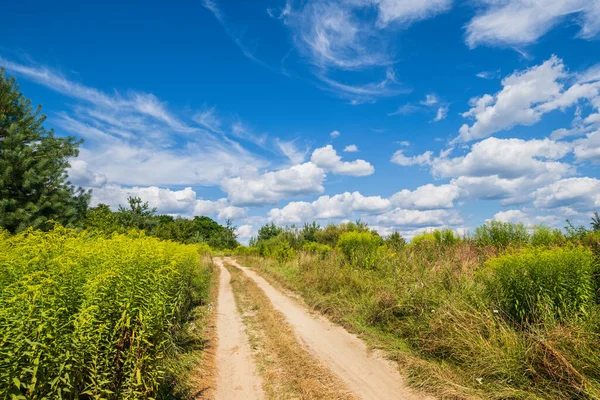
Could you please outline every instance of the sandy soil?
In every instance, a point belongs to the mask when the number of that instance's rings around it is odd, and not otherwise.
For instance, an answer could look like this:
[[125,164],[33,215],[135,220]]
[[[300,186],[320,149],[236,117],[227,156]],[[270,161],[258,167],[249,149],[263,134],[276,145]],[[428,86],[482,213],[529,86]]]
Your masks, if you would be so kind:
[[226,257],[226,261],[239,268],[259,286],[270,299],[275,309],[281,312],[293,328],[299,340],[306,346],[313,356],[319,359],[335,374],[344,382],[351,391],[362,399],[376,400],[399,399],[413,400],[422,399],[433,399],[418,394],[407,387],[399,373],[395,364],[381,356],[378,352],[369,350],[363,341],[343,328],[332,323],[323,317],[311,314],[306,308],[276,289],[255,272],[239,265],[235,260]]
[[262,380],[256,371],[248,341],[245,331],[245,327],[237,310],[230,282],[231,275],[223,265],[221,259],[215,259],[215,263],[220,269],[217,321],[218,346],[216,355],[217,365],[217,384],[215,396],[216,400],[259,399],[263,399],[264,395],[262,391]]

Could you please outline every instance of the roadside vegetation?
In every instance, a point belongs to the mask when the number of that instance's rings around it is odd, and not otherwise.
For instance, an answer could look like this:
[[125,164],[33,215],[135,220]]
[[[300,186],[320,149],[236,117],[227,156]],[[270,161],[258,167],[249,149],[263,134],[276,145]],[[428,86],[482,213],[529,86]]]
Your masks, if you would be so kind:
[[72,137],[62,137],[44,128],[45,116],[24,97],[15,81],[0,70],[0,399],[92,399],[195,398],[212,388],[211,378],[201,371],[212,362],[206,349],[211,343],[210,321],[214,318],[214,275],[210,252],[234,248],[238,245],[232,224],[223,226],[204,215],[189,219],[161,215],[137,197],[130,197],[127,205],[114,210],[103,204],[90,208],[91,192],[72,184],[67,173],[69,161],[78,155],[79,141]]
[[0,279],[0,325],[3,329],[0,344],[0,390],[4,398],[146,398],[172,392],[176,383],[165,366],[177,355],[179,346],[186,337],[186,326],[196,306],[207,299],[211,278],[211,267],[204,261],[201,267],[198,247],[150,238],[139,232],[102,238],[58,226],[49,232],[29,230],[16,235],[0,234],[0,265],[4,266]]
[[596,214],[589,229],[568,224],[564,232],[542,226],[527,228],[520,224],[491,222],[479,228],[470,236],[461,237],[449,230],[427,232],[406,241],[397,232],[384,239],[361,222],[320,227],[314,224],[298,228],[284,228],[268,225],[260,229],[248,248],[239,247],[236,252],[244,262],[275,282],[301,294],[308,304],[367,339],[374,346],[386,350],[415,385],[444,398],[469,399],[598,399],[600,393],[600,220]]

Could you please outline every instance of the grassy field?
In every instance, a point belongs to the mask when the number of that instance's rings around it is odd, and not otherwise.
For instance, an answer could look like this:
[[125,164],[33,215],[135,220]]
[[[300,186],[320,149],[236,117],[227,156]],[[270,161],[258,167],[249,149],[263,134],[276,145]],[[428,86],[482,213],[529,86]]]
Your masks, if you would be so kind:
[[190,323],[202,323],[205,313],[202,308],[209,296],[212,277],[210,260],[202,258],[196,245],[184,245],[148,237],[139,231],[103,236],[57,227],[48,233],[30,230],[14,235],[0,232],[0,263],[3,267],[0,283],[0,392],[5,399],[32,398],[150,398],[183,396],[188,388],[176,378],[194,366],[192,362],[185,363],[185,352],[202,349],[202,329]]
[[[239,259],[274,282],[299,293],[309,305],[364,337],[373,346],[384,349],[390,357],[396,360],[413,385],[424,389],[442,398],[465,399],[600,399],[600,325],[598,252],[593,250],[597,239],[571,240],[550,231],[523,236],[521,230],[507,225],[506,237],[487,231],[474,238],[463,239],[440,232],[413,240],[412,244],[385,242],[368,232],[341,236],[340,245],[304,244],[275,247],[284,239],[271,239],[267,257],[244,255]],[[246,250],[247,254],[261,251]]]

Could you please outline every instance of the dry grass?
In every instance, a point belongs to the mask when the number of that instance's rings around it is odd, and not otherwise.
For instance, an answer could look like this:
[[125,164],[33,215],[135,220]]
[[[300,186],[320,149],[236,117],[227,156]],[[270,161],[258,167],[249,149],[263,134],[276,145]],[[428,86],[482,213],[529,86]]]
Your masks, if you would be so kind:
[[217,310],[217,304],[219,285],[218,286],[220,271],[218,268],[213,268],[213,283],[211,287],[206,313],[201,322],[202,330],[201,336],[204,342],[204,348],[198,359],[197,365],[193,369],[192,373],[189,379],[189,383],[192,389],[192,398],[212,400],[215,394],[217,372],[216,355],[218,340],[216,324]]
[[270,301],[258,286],[237,268],[230,265],[226,265],[232,276],[231,282],[238,307],[247,326],[250,343],[256,354],[257,365],[264,380],[264,387],[267,397],[273,399],[356,399],[344,386],[342,382],[317,360],[310,355],[297,340],[293,331],[286,321],[284,316],[273,307]]

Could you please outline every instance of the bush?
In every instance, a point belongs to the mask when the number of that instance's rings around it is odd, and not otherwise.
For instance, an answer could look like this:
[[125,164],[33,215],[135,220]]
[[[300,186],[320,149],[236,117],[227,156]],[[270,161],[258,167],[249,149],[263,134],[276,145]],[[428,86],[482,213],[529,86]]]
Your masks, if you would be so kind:
[[259,255],[259,248],[257,247],[250,247],[242,246],[240,245],[234,249],[234,254],[240,256],[244,256]]
[[281,263],[294,259],[296,256],[296,252],[289,243],[286,239],[283,234],[277,236],[265,241],[260,241],[258,246],[259,250],[259,254],[264,257],[268,257],[273,258],[277,260]]
[[495,221],[491,221],[480,227],[476,228],[475,233],[473,238],[479,246],[488,246],[490,245],[500,249],[508,247],[510,245],[522,245],[529,242],[529,235],[523,224],[516,224],[505,222]]
[[353,231],[341,234],[338,240],[337,247],[345,256],[347,260],[353,265],[363,268],[373,268],[379,259],[380,255],[379,247],[384,243],[380,236],[367,231],[363,232]]
[[206,296],[210,275],[208,269],[200,268],[197,248],[147,237],[140,232],[104,237],[91,237],[86,233],[58,227],[47,233],[30,230],[15,236],[0,234],[0,322],[3,338],[0,342],[0,392],[11,398],[114,398],[132,399],[155,397],[167,373],[165,359],[174,352],[176,340],[193,306]]
[[303,250],[307,252],[312,254],[317,255],[322,258],[324,258],[329,255],[332,250],[332,248],[331,247],[327,245],[314,242],[306,242],[303,246]]
[[563,244],[567,241],[561,231],[557,229],[553,229],[543,225],[539,225],[533,227],[531,236],[530,241],[532,245],[537,246],[546,246],[559,245]]
[[581,247],[575,248],[557,248],[548,250],[536,248],[523,250],[517,253],[506,255],[490,260],[486,264],[489,274],[486,279],[487,291],[503,312],[521,323],[536,322],[548,317],[564,320],[570,317],[585,314],[594,296],[592,255],[590,251]]

